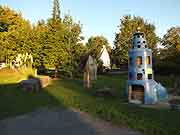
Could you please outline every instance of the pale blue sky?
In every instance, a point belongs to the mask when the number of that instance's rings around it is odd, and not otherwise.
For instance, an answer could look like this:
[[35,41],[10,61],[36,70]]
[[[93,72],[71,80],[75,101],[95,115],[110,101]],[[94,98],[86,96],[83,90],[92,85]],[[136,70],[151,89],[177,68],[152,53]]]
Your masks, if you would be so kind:
[[[60,0],[61,16],[70,9],[70,13],[76,21],[80,20],[83,25],[83,34],[87,40],[91,35],[102,35],[108,38],[109,41],[112,45],[115,33],[120,22],[120,18],[124,15],[130,14],[132,15],[141,16],[149,22],[155,24],[156,28],[156,32],[158,36],[162,37],[171,26],[180,26],[180,0]],[[52,0],[0,0],[0,4],[7,5],[12,8],[16,10],[21,11],[24,17],[34,23],[35,22],[40,19],[46,19],[51,16],[52,6]]]

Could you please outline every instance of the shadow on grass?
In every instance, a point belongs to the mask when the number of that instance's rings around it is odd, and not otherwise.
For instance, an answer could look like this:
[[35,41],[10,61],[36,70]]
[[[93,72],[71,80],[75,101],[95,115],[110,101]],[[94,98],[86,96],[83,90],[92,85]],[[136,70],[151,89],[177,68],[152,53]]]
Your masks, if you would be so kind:
[[0,84],[0,119],[17,115],[28,112],[30,112],[41,107],[50,106],[61,105],[61,103],[57,101],[54,97],[50,95],[44,89],[40,89],[42,90],[38,92],[26,92],[21,89],[20,84],[16,83],[18,84]]
[[[31,134],[35,131],[34,130],[46,135],[47,134],[52,134],[50,133],[57,134],[79,134],[94,135],[96,134],[96,130],[91,124],[93,123],[89,123],[81,117],[79,113],[73,111],[64,106],[64,104],[60,102],[60,96],[57,101],[57,99],[55,95],[51,95],[47,90],[51,91],[49,90],[51,89],[41,89],[41,91],[37,92],[26,92],[21,89],[20,84],[1,84],[0,87],[0,120],[4,121],[8,118],[11,117],[11,119],[7,121],[5,125],[3,125],[7,128],[2,128],[2,122],[0,121],[0,133],[1,135],[12,134]],[[27,113],[29,114],[27,116],[26,114],[23,118],[19,117],[13,118],[15,116],[21,115]],[[41,121],[43,123],[39,124],[37,124]],[[42,108],[46,108],[45,110]],[[22,131],[22,127],[24,128]],[[32,128],[35,127],[35,129]]]

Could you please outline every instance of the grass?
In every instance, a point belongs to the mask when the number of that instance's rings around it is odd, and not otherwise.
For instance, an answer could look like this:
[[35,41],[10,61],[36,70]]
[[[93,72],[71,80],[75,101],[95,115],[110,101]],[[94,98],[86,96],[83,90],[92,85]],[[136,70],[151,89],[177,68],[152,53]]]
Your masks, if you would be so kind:
[[[180,134],[180,123],[179,119],[180,112],[173,111],[169,110],[159,110],[147,108],[141,108],[137,106],[123,103],[124,96],[123,95],[126,84],[126,75],[116,75],[112,76],[99,76],[97,82],[94,82],[94,85],[92,89],[84,89],[82,79],[66,79],[54,80],[50,86],[38,93],[26,93],[20,90],[19,85],[15,84],[0,85],[0,119],[16,115],[35,110],[35,109],[46,106],[56,106],[58,105],[71,108],[75,108],[85,112],[87,112],[95,117],[99,117],[106,120],[118,125],[126,126],[131,128],[136,129],[148,135],[169,135],[173,134],[176,135]],[[95,91],[93,90],[105,87],[111,87],[116,90],[116,96],[112,98],[110,97],[97,97],[92,94]]]
[[134,105],[126,104],[122,103],[124,87],[126,83],[126,76],[100,76],[95,84],[94,88],[98,88],[106,86],[110,87],[114,87],[117,91],[116,90],[117,96],[114,98],[102,98],[96,97],[91,94],[93,89],[89,90],[82,88],[82,82],[80,79],[70,80],[64,80],[56,81],[50,86],[47,89],[52,96],[53,94],[55,98],[65,106],[77,108],[83,111],[90,113],[90,114],[112,122],[118,125],[124,125],[134,129],[136,129],[148,135],[161,135],[180,134],[179,127],[180,129],[180,121],[178,120],[180,113],[175,111],[167,110],[158,110],[146,108],[140,108]]
[[28,69],[23,71],[23,72],[15,70],[9,69],[8,68],[6,69],[0,70],[0,119],[4,119],[5,118],[14,116],[30,112],[37,109],[41,107],[57,105],[59,105],[59,102],[55,100],[55,98],[49,95],[47,92],[43,91],[36,93],[27,93],[21,90],[19,83],[22,80],[27,79],[28,75],[30,75],[34,72],[33,71]]
[[176,82],[180,82],[179,79],[180,81],[180,76],[178,75],[174,76],[170,75],[171,76],[156,75],[155,78],[156,80],[162,83],[162,85],[163,85],[169,88],[174,88],[174,83]]
[[0,70],[0,84],[15,83],[19,82],[24,79],[27,79],[28,75],[34,75],[35,71],[33,69],[29,68],[21,70],[17,70],[6,68],[4,68]]
[[5,85],[0,85],[0,119],[5,119],[3,118],[11,117],[29,112],[30,112],[42,107],[48,107],[59,104],[55,99],[46,92],[33,93],[29,93],[23,92],[20,88],[18,84],[9,84]]

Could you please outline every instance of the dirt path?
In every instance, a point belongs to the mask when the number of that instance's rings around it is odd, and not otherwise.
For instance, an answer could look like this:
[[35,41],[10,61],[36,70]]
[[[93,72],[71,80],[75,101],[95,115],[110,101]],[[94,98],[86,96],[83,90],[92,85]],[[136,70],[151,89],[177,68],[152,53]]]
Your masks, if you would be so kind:
[[139,133],[126,128],[121,128],[113,126],[109,123],[102,120],[95,119],[91,117],[85,113],[74,111],[66,110],[61,108],[55,109],[41,109],[37,111],[27,114],[13,118],[11,118],[4,120],[0,121],[0,135],[143,135]]

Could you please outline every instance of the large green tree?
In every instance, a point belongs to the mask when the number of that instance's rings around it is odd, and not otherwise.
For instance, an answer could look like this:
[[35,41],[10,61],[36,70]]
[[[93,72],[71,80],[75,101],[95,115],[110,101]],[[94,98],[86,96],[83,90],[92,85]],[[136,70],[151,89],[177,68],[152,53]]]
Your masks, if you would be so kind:
[[92,36],[88,39],[88,43],[87,41],[86,45],[88,49],[89,54],[93,55],[92,56],[98,60],[99,56],[100,58],[102,47],[103,49],[103,45],[106,46],[106,47],[109,53],[111,50],[111,48],[109,44],[107,39],[103,36]]
[[124,15],[122,19],[120,19],[120,25],[118,26],[119,30],[118,31],[115,35],[114,46],[115,46],[113,52],[113,58],[115,59],[116,63],[116,64],[120,64],[127,63],[128,61],[128,48],[131,44],[131,40],[133,33],[137,31],[137,28],[140,28],[141,32],[143,32],[145,33],[148,45],[153,51],[154,56],[156,56],[157,52],[157,43],[159,39],[155,33],[155,27],[153,24],[149,23],[146,21],[141,17],[137,16],[138,17],[134,16],[126,15],[125,17]]
[[171,27],[163,37],[161,41],[161,45],[165,48],[160,49],[160,53],[159,53],[157,61],[155,66],[158,73],[167,74],[176,74],[174,75],[180,74],[179,67],[180,69],[180,27]]
[[172,27],[172,29],[171,27],[163,37],[161,41],[162,45],[164,46],[166,50],[168,50],[166,55],[168,56],[169,55],[173,55],[180,54],[180,27]]
[[68,14],[66,14],[63,20],[63,23],[65,27],[66,32],[65,36],[64,41],[66,45],[67,50],[69,55],[68,57],[69,61],[69,69],[70,69],[72,73],[78,71],[77,69],[79,68],[80,60],[80,56],[84,55],[85,51],[86,53],[86,47],[80,42],[84,39],[81,35],[82,31],[82,26],[79,21],[78,23],[74,22],[72,16],[71,16]]
[[53,20],[60,20],[60,14],[61,12],[60,11],[59,0],[54,0],[53,3],[53,9],[52,16]]
[[7,7],[0,6],[0,23],[1,27],[0,38],[0,44],[1,50],[0,48],[1,60],[2,58],[5,60],[9,63],[18,55],[16,54],[23,52],[27,50],[29,40],[27,39],[29,34],[31,30],[31,26],[29,22],[22,18],[21,14],[16,12],[13,10]]
[[39,20],[35,26],[34,25],[33,30],[31,34],[32,38],[32,43],[34,47],[32,55],[33,55],[34,62],[34,66],[37,67],[45,65],[45,63],[48,63],[46,59],[47,54],[46,51],[43,51],[47,48],[47,44],[46,40],[47,42],[48,32],[48,27],[44,20]]

